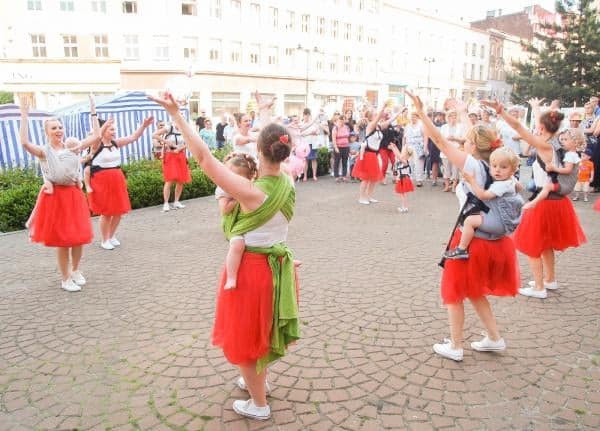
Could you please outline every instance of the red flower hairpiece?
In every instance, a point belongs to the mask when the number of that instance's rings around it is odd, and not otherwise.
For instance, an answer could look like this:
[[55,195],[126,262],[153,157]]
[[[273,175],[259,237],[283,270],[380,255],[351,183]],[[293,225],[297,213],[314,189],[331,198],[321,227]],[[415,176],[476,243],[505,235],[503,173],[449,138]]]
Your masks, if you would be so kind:
[[289,136],[286,134],[279,136],[279,140],[281,143],[288,144],[289,140]]
[[500,147],[502,144],[502,142],[500,138],[497,138],[497,139],[491,142],[490,146],[492,149],[496,149]]

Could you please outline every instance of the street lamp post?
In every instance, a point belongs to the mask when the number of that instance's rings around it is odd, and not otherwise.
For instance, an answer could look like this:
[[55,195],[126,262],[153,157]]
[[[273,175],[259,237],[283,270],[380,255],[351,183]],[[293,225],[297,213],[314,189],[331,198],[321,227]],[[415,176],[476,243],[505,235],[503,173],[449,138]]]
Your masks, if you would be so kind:
[[[297,50],[301,50],[305,52],[306,54],[306,62],[305,85],[305,107],[309,106],[308,105],[309,78],[310,55],[311,50],[308,48],[303,47],[300,43],[299,45],[298,43]],[[314,48],[313,46],[312,52],[319,53],[319,49],[315,46]]]
[[427,83],[428,97],[431,98],[431,87],[430,82],[431,68],[431,64],[435,62],[435,58],[433,57],[426,57],[425,56],[424,61],[428,63]]

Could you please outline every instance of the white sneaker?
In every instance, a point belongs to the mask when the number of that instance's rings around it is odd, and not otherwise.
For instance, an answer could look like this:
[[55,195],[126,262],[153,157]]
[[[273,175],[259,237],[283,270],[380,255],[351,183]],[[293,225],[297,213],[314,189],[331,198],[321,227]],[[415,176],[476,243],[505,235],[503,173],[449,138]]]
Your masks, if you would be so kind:
[[178,201],[176,201],[173,203],[173,207],[176,209],[181,209],[185,208],[185,205],[184,205]]
[[86,284],[86,280],[82,274],[81,271],[77,270],[78,271],[73,271],[71,274],[71,278],[74,283],[79,286],[82,286]]
[[105,249],[106,250],[114,250],[115,248],[111,243],[109,239],[108,241],[104,241],[100,243],[101,248]]
[[368,205],[370,204],[370,201],[368,200],[359,199],[358,202],[359,204]]
[[378,203],[379,201],[377,199],[371,198],[369,200],[370,203]]
[[[236,381],[236,385],[242,390],[247,391],[247,386],[243,377],[239,377]],[[271,393],[272,389],[268,381],[265,381],[265,391],[267,395]]]
[[[545,282],[543,282],[545,289],[551,290],[555,290],[558,289],[558,285],[556,281],[550,282],[543,281]],[[528,286],[534,288],[535,286],[535,280],[534,282],[533,280],[528,282]]]
[[519,290],[519,294],[526,296],[542,299],[548,298],[547,297],[547,293],[546,289],[540,290],[535,290],[535,289],[531,287],[528,287],[524,288],[520,288]]
[[259,407],[255,405],[252,399],[247,400],[237,400],[233,402],[233,410],[240,415],[259,420],[266,420],[270,418],[271,414],[269,406]]
[[120,246],[121,244],[119,240],[115,237],[113,237],[109,239],[109,242],[115,247]]
[[398,207],[397,211],[398,210],[401,213],[407,212],[408,210],[408,208],[402,207]]
[[476,341],[471,343],[471,347],[475,350],[484,352],[491,351],[501,351],[506,349],[506,344],[502,337],[496,341],[491,340],[487,335],[480,341]]
[[452,347],[451,340],[445,339],[443,343],[434,344],[433,347],[434,352],[442,356],[455,361],[463,361],[463,349],[453,349]]
[[168,203],[167,204],[163,204],[162,212],[166,213],[167,212],[171,211],[171,208]]
[[73,292],[80,291],[81,287],[76,284],[70,278],[65,281],[61,281],[61,288],[69,292]]

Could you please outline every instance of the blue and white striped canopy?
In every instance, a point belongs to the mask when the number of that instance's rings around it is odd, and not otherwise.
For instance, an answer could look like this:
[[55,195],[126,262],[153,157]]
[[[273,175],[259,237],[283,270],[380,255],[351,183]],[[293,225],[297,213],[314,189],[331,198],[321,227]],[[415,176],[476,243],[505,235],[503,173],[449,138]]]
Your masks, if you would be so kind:
[[[26,152],[21,145],[19,136],[20,120],[20,110],[18,105],[14,104],[0,105],[0,170],[5,170],[20,167],[37,167],[33,157]],[[53,115],[49,113],[40,111],[29,111],[29,139],[33,144],[40,145],[45,145],[44,121]]]
[[[96,108],[99,118],[106,119],[110,117],[114,118],[117,131],[117,137],[123,137],[133,134],[138,128],[145,118],[152,116],[156,122],[160,120],[169,121],[169,115],[161,106],[148,99],[144,92],[129,92],[117,96],[110,100],[97,104]],[[91,128],[89,104],[80,105],[70,113],[61,112],[57,114],[65,126],[65,136],[74,136],[80,139],[85,138]],[[141,138],[131,144],[121,148],[121,154],[122,164],[134,160],[151,159],[152,135],[156,128],[151,126],[145,130]],[[189,112],[188,108],[182,108],[182,113],[186,119],[189,119]]]

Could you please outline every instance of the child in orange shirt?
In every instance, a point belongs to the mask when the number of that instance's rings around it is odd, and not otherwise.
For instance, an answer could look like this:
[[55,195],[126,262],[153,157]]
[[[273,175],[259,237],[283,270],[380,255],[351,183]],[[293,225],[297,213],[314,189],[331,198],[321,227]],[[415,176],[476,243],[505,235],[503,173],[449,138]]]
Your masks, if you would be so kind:
[[589,202],[588,195],[590,188],[590,182],[594,176],[594,166],[592,161],[590,160],[592,155],[592,149],[586,149],[582,156],[582,160],[579,166],[578,180],[574,188],[575,196],[571,199],[576,202],[579,198],[579,192],[583,192],[584,202]]

